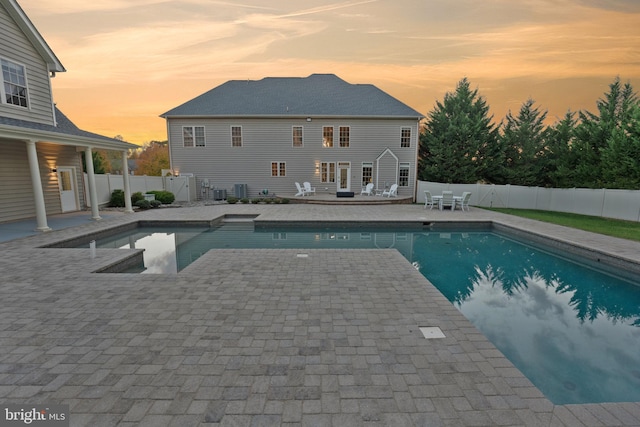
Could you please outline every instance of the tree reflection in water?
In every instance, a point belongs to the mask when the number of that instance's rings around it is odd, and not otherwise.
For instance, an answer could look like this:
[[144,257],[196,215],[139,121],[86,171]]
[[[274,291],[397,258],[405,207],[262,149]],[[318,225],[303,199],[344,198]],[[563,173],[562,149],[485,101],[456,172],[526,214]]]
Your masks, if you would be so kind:
[[425,276],[535,384],[556,404],[640,400],[640,348],[640,286],[531,248],[523,244],[488,233],[430,233],[414,238],[414,260]]

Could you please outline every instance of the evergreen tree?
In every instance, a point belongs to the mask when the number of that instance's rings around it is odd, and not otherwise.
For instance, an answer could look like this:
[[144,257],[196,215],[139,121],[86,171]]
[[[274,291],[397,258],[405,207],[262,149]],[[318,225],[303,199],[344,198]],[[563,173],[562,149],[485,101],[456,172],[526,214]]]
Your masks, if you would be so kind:
[[576,129],[575,153],[579,159],[576,168],[576,186],[581,186],[595,188],[624,186],[624,188],[637,188],[637,184],[628,175],[633,164],[638,159],[628,158],[635,152],[634,145],[638,145],[637,138],[633,133],[637,114],[638,98],[629,82],[623,85],[618,77],[609,87],[609,92],[597,102],[598,114],[587,112],[580,113],[580,123]]
[[547,140],[547,178],[544,183],[545,186],[560,188],[567,188],[574,187],[574,172],[577,162],[577,157],[572,149],[575,137],[574,136],[577,123],[574,112],[569,111],[560,122],[549,128]]
[[547,112],[540,112],[539,108],[534,108],[535,100],[529,99],[522,105],[517,117],[513,116],[510,110],[506,117],[506,123],[503,128],[502,143],[505,149],[505,171],[504,175],[508,183],[516,185],[531,186],[544,185],[545,177],[547,171],[546,158],[546,138],[548,132],[544,124]]
[[454,93],[446,93],[443,103],[436,101],[436,107],[428,115],[423,132],[420,137],[420,146],[419,177],[424,180],[452,183],[474,183],[488,178],[497,163],[501,163],[501,150],[497,142],[497,130],[488,114],[489,108],[485,100],[478,95],[478,90],[471,90],[468,80],[464,78],[458,84]]

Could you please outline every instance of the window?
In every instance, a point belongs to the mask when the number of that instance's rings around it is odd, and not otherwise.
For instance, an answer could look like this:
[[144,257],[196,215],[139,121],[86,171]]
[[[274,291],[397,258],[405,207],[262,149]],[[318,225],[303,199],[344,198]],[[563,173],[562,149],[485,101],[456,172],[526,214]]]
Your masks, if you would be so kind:
[[340,147],[344,148],[348,148],[350,144],[350,128],[348,127],[342,127],[342,125],[339,129],[339,134],[340,142],[339,140]]
[[292,131],[293,148],[294,147],[302,147],[303,145],[303,127],[301,126],[293,126]]
[[2,71],[3,85],[1,91],[3,102],[14,105],[27,108],[28,107],[26,78],[25,67],[16,63],[1,58],[0,63]]
[[400,163],[399,168],[399,181],[398,183],[400,187],[405,187],[409,186],[409,179],[410,163]]
[[333,127],[323,127],[323,147],[326,148],[332,148],[333,146],[333,135],[334,131]]
[[336,166],[335,162],[321,162],[321,182],[326,183],[335,183],[335,176]]
[[362,166],[362,187],[366,187],[367,184],[372,183],[372,177],[373,163],[367,162],[369,163],[363,163]]
[[400,146],[403,148],[409,148],[411,145],[411,128],[407,127],[401,129],[401,142]]
[[242,128],[239,126],[232,126],[231,129],[231,139],[232,147],[242,147]]
[[205,135],[203,126],[183,126],[183,147],[205,147]]
[[274,177],[281,177],[286,176],[286,166],[285,162],[271,162],[271,176]]

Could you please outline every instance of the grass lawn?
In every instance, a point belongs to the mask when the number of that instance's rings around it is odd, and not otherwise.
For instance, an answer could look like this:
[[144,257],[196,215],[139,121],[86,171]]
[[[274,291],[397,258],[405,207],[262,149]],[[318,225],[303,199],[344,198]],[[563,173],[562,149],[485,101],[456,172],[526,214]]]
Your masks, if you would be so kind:
[[536,210],[496,208],[483,208],[485,209],[503,213],[537,220],[556,224],[602,234],[631,240],[640,241],[640,222],[627,221],[598,217],[568,213]]

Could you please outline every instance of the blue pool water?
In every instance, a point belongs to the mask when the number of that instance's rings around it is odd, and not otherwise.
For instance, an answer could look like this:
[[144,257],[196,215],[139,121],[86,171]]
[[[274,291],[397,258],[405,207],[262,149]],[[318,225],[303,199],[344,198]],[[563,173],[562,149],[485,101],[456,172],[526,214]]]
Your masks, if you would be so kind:
[[176,273],[212,248],[396,248],[466,316],[485,336],[555,404],[640,401],[640,281],[624,280],[495,233],[478,231],[446,232],[393,230],[384,232],[361,229],[353,230],[343,229],[312,231],[289,229],[254,231],[252,224],[228,224],[212,229],[177,228],[171,229],[140,228],[125,235],[114,236],[98,242],[98,247],[128,247],[145,248],[145,273]]

